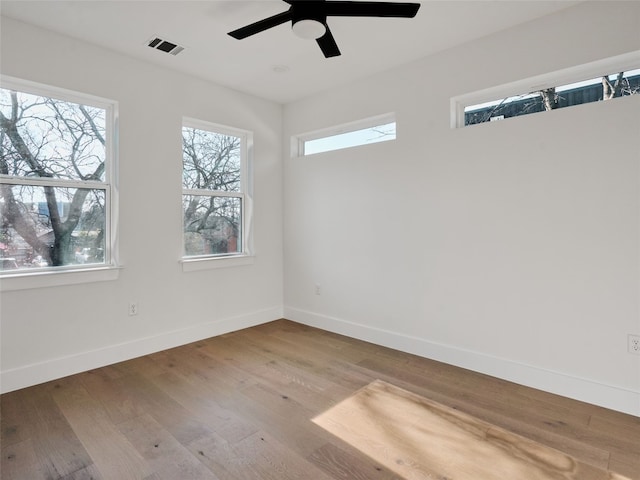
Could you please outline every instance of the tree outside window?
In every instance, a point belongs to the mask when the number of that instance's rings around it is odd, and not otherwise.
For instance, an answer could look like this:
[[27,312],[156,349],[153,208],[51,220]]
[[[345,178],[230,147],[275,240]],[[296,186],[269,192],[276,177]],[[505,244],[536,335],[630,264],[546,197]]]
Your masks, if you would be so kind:
[[246,184],[246,164],[248,133],[237,131],[227,128],[195,121],[185,121],[182,131],[183,151],[183,232],[185,257],[221,256],[246,253],[244,234],[244,219]]
[[102,264],[109,262],[110,248],[108,240],[110,187],[107,145],[110,137],[110,106],[99,107],[52,97],[27,93],[14,88],[1,88],[0,96],[0,255],[2,271]]
[[616,98],[640,94],[640,70],[636,69],[604,76],[576,83],[551,87],[537,91],[499,99],[481,104],[466,106],[464,110],[465,120],[465,125],[470,125],[546,111],[588,103],[610,100]]

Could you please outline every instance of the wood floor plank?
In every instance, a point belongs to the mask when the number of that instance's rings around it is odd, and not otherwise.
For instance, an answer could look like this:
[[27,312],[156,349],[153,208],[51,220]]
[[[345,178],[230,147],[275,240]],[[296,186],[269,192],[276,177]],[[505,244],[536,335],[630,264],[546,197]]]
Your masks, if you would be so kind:
[[153,355],[156,360],[166,366],[168,372],[176,373],[196,383],[201,382],[216,390],[216,399],[220,395],[232,395],[240,388],[257,382],[251,374],[232,365],[231,361],[223,360],[207,351],[207,345],[211,348],[213,344],[195,344],[193,348],[183,347],[178,354],[170,352],[162,352]]
[[7,445],[2,444],[2,462],[0,472],[0,478],[7,480],[14,480],[31,479],[35,480],[46,479],[45,473],[41,470],[38,456],[30,439],[19,442],[15,442]]
[[107,413],[97,401],[91,397],[84,387],[80,386],[72,389],[67,389],[57,392],[53,396],[56,403],[72,427],[77,437],[83,445],[100,471],[106,478],[131,479],[142,479],[152,473],[149,466],[120,432],[110,420]]
[[298,479],[319,480],[333,480],[327,474],[310,462],[293,451],[285,445],[280,443],[276,438],[265,432],[258,432],[233,446],[239,455],[249,460],[251,469],[257,473],[260,479],[269,480],[294,480]]
[[[564,407],[551,408],[543,401],[533,401],[519,394],[520,389],[507,382],[471,372],[464,372],[464,383],[452,373],[447,377],[440,378],[436,375],[430,375],[428,379],[424,379],[424,374],[415,372],[405,364],[400,366],[374,359],[368,359],[360,364],[384,374],[380,378],[391,382],[442,403],[537,441],[543,441],[599,468],[605,468],[609,461],[610,449],[594,448],[588,438],[588,426],[589,416],[581,412],[573,413]],[[448,366],[444,369],[453,371]],[[416,384],[424,387],[415,388]]]
[[[554,408],[542,401],[534,401],[521,394],[520,388],[508,382],[467,371],[462,382],[452,374],[441,377],[437,374],[424,378],[423,370],[416,371],[406,364],[398,365],[376,359],[368,359],[360,364],[373,370],[386,373],[385,379],[450,406],[454,407],[505,428],[518,429],[525,424],[530,432],[547,432],[551,436],[579,439],[587,435],[590,416],[581,411],[574,412],[564,407]],[[591,455],[595,461],[607,463],[600,452],[592,451]],[[412,388],[412,384],[427,386],[426,390]],[[450,371],[450,367],[445,368]]]
[[314,422],[381,462],[404,478],[426,479],[437,478],[458,478],[462,480],[490,480],[506,478],[525,478],[529,480],[554,480],[559,478],[578,480],[610,480],[610,472],[578,461],[567,454],[540,444],[478,419],[382,381],[376,381],[316,418]]
[[329,474],[335,479],[346,480],[402,480],[400,476],[390,471],[372,459],[365,460],[358,456],[351,454],[344,449],[337,446],[332,443],[327,443],[315,451],[308,457],[310,461]]
[[[336,381],[342,375],[323,375],[327,366],[335,357],[330,356],[319,350],[302,352],[297,344],[282,340],[272,335],[261,335],[254,331],[249,335],[248,348],[253,348],[261,353],[270,360],[264,365],[266,375],[270,372],[274,374],[274,381],[293,382],[319,393],[326,391],[334,391],[334,396],[351,390],[344,389],[340,390],[341,383]],[[361,377],[358,383],[367,384]]]
[[187,449],[212,471],[221,480],[259,480],[259,476],[250,466],[250,459],[240,454],[226,441],[220,438],[216,434],[196,440],[186,445]]
[[629,451],[624,453],[612,452],[607,469],[614,471],[633,479],[637,479],[640,478],[640,455],[634,451]]
[[629,448],[624,448],[623,451],[630,452],[634,449],[631,446],[640,445],[640,418],[630,418],[627,416],[626,421],[622,420],[616,416],[614,417],[608,416],[606,417],[599,413],[590,416],[588,428],[592,435],[603,441],[611,441],[617,444],[620,436],[625,439],[625,443]]
[[159,479],[172,480],[178,479],[201,480],[220,480],[217,476],[203,464],[184,446],[179,442],[150,415],[143,415],[134,419],[129,420],[118,425],[118,429],[129,441],[150,466],[152,470]]
[[186,410],[192,419],[214,431],[221,437],[230,442],[236,442],[252,434],[257,430],[255,426],[246,421],[234,412],[221,406],[214,399],[215,393],[201,383],[193,383],[173,373],[167,373],[152,378],[151,381]]
[[96,371],[91,371],[79,377],[79,381],[90,394],[94,398],[99,398],[111,421],[115,424],[137,417],[144,414],[146,410],[145,405],[134,401],[127,387],[120,382],[123,376],[111,377],[100,374],[100,370]]
[[[311,410],[323,409],[332,404],[332,398],[349,394],[351,390],[314,373],[313,371],[293,367],[288,361],[273,354],[264,353],[264,363],[256,364],[246,367],[253,377],[253,384],[259,383],[263,385],[277,386],[281,394],[297,400]],[[246,390],[250,385],[243,385],[240,390]],[[248,343],[245,348],[252,348]]]
[[310,420],[313,414],[302,405],[282,394],[275,388],[269,388],[262,385],[256,385],[243,389],[242,396],[237,399],[236,407],[241,414],[266,431],[279,441],[289,446],[291,450],[303,457],[307,457],[310,453],[328,441],[324,433],[317,429],[313,429]]
[[123,377],[120,381],[127,390],[133,402],[139,405],[157,421],[181,443],[185,445],[197,439],[209,436],[213,432],[210,427],[193,418],[189,411],[182,406],[154,384],[151,379],[139,373]]
[[[53,400],[49,392],[64,388],[63,384],[68,383],[73,384],[74,380],[63,382],[48,383],[41,386],[29,388],[10,393],[3,397],[2,405],[14,403],[13,411],[2,411],[2,423],[7,425],[7,429],[11,430],[15,429],[21,437],[27,437],[37,455],[38,469],[43,478],[58,478],[79,470],[91,465],[92,460],[82,444],[74,434],[72,427]],[[16,415],[11,418],[9,414]]]
[[29,428],[25,411],[23,414],[24,404],[21,393],[25,392],[18,391],[5,394],[2,398],[2,407],[0,419],[0,444],[6,446],[21,442],[28,440],[32,432],[27,429]]
[[60,480],[109,480],[104,477],[95,465],[95,463],[78,471],[70,473],[59,479]]
[[597,478],[599,469],[609,469],[634,480],[640,480],[640,418],[517,385],[513,383],[285,320],[279,320],[39,385],[0,396],[1,478],[28,480],[126,480],[130,478],[149,480],[201,478],[211,480],[313,479],[398,480],[402,477],[384,464],[311,422],[377,378],[462,412],[497,429],[553,448],[582,462],[582,480]]

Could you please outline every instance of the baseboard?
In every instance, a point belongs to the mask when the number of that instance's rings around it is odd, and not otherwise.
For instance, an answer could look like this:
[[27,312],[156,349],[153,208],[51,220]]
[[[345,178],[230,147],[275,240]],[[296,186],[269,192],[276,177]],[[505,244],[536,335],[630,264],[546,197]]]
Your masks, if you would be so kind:
[[210,322],[206,322],[183,329],[163,333],[95,350],[80,353],[18,368],[0,372],[0,393],[4,393],[64,377],[70,375],[97,368],[204,339],[257,325],[282,318],[282,307],[277,307],[266,309]]
[[640,392],[601,383],[595,381],[520,363],[505,359],[436,343],[420,338],[402,334],[308,311],[284,306],[284,317],[293,321],[413,354],[489,375],[523,385],[640,417]]

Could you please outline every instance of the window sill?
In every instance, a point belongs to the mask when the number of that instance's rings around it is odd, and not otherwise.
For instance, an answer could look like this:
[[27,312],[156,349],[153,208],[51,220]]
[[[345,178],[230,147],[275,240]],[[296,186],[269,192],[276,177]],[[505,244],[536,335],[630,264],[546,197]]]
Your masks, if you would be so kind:
[[56,271],[27,272],[5,275],[0,278],[0,292],[51,287],[81,284],[106,281],[113,281],[118,279],[120,267],[102,266],[100,267],[74,270]]
[[209,257],[205,258],[183,259],[181,260],[183,272],[189,272],[232,267],[250,265],[254,264],[255,255],[235,255],[234,256],[220,257]]

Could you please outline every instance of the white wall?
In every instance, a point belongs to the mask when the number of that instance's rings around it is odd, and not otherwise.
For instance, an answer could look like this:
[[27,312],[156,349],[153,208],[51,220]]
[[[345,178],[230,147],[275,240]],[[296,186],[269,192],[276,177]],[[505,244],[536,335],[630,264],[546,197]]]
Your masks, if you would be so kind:
[[[640,97],[619,99],[461,129],[449,129],[451,97],[640,49],[640,4],[636,2],[589,2],[391,71],[285,106],[284,145],[293,135],[388,112],[397,112],[398,141],[285,160],[285,317],[640,416],[640,357],[627,353],[627,333],[640,334],[639,300],[640,234]],[[315,295],[315,284],[321,285],[321,295]]]
[[[2,292],[1,301],[2,391],[6,391],[251,325],[282,317],[282,106],[122,56],[85,43],[2,18],[2,74],[108,98],[119,102],[120,253],[123,266],[116,281]],[[256,255],[253,265],[184,273],[179,262],[181,247],[181,127],[182,115],[249,130],[254,132],[254,242]],[[129,317],[126,307],[132,299],[139,303],[139,316]]]

